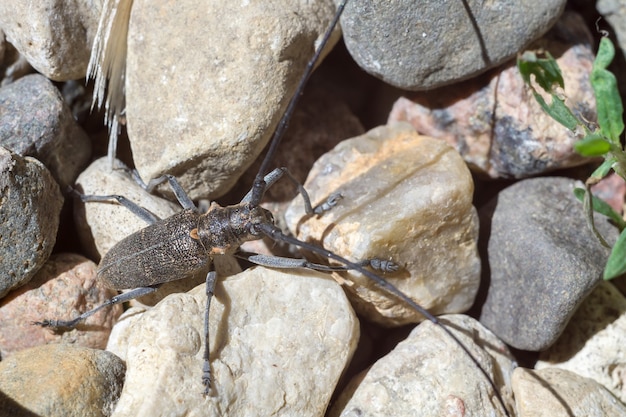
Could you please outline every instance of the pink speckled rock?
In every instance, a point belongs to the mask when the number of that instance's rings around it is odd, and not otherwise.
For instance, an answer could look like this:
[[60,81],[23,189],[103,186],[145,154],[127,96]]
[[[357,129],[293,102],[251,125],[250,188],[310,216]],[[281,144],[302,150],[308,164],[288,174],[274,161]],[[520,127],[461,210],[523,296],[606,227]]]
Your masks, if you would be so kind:
[[102,349],[106,346],[111,328],[122,311],[122,307],[118,305],[100,311],[89,318],[77,329],[58,334],[51,330],[32,324],[43,319],[70,319],[102,303],[116,294],[114,290],[109,289],[96,280],[96,264],[78,254],[53,254],[29,283],[10,293],[0,301],[0,353],[3,359],[13,353],[26,348],[44,344],[61,342]]
[[[455,147],[474,171],[492,178],[523,178],[562,168],[580,165],[590,160],[573,151],[573,144],[581,138],[555,121],[543,111],[524,82],[516,66],[514,60],[504,67],[467,82],[397,100],[389,116],[389,122],[408,121],[419,133],[444,140]],[[581,17],[573,13],[566,13],[549,34],[527,49],[541,48],[551,52],[559,64],[564,77],[566,104],[584,120],[592,121],[596,119],[595,100],[589,78],[594,57],[591,46],[591,37]]]

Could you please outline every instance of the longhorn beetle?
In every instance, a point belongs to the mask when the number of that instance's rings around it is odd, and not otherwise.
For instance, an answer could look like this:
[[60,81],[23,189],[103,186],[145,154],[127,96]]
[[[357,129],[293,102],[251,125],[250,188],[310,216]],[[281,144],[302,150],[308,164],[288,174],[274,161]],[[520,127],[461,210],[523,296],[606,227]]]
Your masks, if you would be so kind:
[[[371,279],[382,289],[410,307],[437,326],[461,348],[487,379],[505,413],[509,414],[495,383],[468,349],[451,331],[434,316],[386,280],[365,267],[388,272],[398,268],[394,263],[377,259],[358,262],[350,261],[325,249],[284,234],[275,224],[271,212],[261,207],[260,203],[266,190],[283,176],[294,183],[303,199],[308,214],[320,214],[336,205],[341,196],[333,195],[314,209],[304,188],[285,168],[277,168],[266,174],[306,83],[342,13],[347,0],[343,0],[313,57],[309,62],[293,96],[274,134],[251,189],[237,205],[222,207],[213,201],[205,214],[201,213],[172,175],[164,175],[145,184],[137,177],[146,190],[151,191],[161,183],[168,182],[183,210],[163,220],[157,218],[147,210],[120,195],[99,196],[79,195],[83,202],[117,202],[147,222],[149,226],[127,237],[114,246],[102,259],[98,268],[98,276],[115,289],[133,289],[112,298],[103,304],[71,320],[44,320],[34,323],[44,327],[71,328],[103,308],[154,292],[165,282],[181,279],[208,268],[213,256],[224,254],[235,254],[256,264],[276,268],[307,268],[325,271],[354,269]],[[238,253],[239,247],[243,242],[260,239],[264,236],[293,245],[338,262],[344,266],[333,266],[311,263],[306,260]],[[202,383],[205,387],[204,393],[208,395],[211,384],[208,317],[210,304],[217,277],[214,270],[206,275],[207,299],[204,330],[205,339]]]

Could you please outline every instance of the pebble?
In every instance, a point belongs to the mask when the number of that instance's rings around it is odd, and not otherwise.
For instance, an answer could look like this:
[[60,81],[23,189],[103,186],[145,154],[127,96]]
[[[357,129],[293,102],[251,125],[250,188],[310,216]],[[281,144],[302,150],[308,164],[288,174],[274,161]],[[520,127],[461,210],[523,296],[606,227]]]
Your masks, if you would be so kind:
[[350,1],[341,20],[346,46],[359,66],[369,73],[392,85],[409,90],[420,90],[429,89],[467,79],[512,58],[526,45],[543,34],[552,26],[563,10],[566,0],[545,0],[539,4],[531,0],[512,2],[498,0],[487,3],[471,2],[450,2],[442,3],[438,1],[416,2],[409,0],[389,3],[370,0]]
[[328,26],[335,10],[334,1],[296,2],[285,0],[270,3],[261,0],[238,3],[221,2],[207,3],[199,11],[197,2],[189,0],[175,2],[136,0],[133,5],[128,34],[128,58],[126,72],[127,127],[136,166],[144,179],[156,178],[167,172],[176,176],[192,198],[214,198],[226,192],[260,153],[270,137],[291,96],[317,41]]
[[512,385],[516,399],[517,417],[569,417],[574,416],[597,417],[620,417],[626,415],[626,406],[615,398],[609,391],[593,380],[563,369],[551,368],[535,371],[519,367],[513,372]]
[[205,286],[201,285],[188,293],[171,295],[143,314],[109,342],[121,350],[128,369],[124,388],[115,412],[114,417],[145,415],[248,415],[271,416],[277,415],[322,416],[339,378],[355,350],[358,339],[358,322],[343,291],[334,281],[323,274],[310,271],[279,272],[258,267],[219,281],[211,304],[210,325],[211,370],[213,375],[212,396],[202,396],[203,313],[206,301]]
[[63,198],[58,185],[44,165],[34,158],[19,156],[0,146],[0,187],[2,199],[0,206],[0,272],[0,298],[4,296],[12,289],[23,285],[31,279],[49,257],[55,244]]
[[85,168],[91,155],[91,142],[88,136],[76,122],[71,110],[56,87],[48,79],[38,74],[31,74],[24,77],[0,89],[0,145],[22,156],[31,156],[40,160],[51,172],[63,189],[73,184],[81,170]]
[[[497,416],[505,415],[489,383],[477,367],[450,337],[428,320],[416,327],[406,339],[398,344],[394,350],[379,360],[363,374],[356,377],[330,410],[330,417],[403,416],[409,417],[482,415]],[[439,317],[443,323],[451,323],[448,327],[468,348],[496,383],[509,409],[513,409],[513,401],[507,386],[516,363],[505,345],[479,323],[470,317],[462,315],[447,315]]]
[[[536,351],[544,350],[555,342],[580,304],[599,282],[609,253],[608,249],[602,246],[587,226],[582,205],[574,196],[573,189],[577,185],[574,180],[560,177],[545,177],[520,181],[502,191],[480,210],[481,230],[485,237],[481,242],[488,253],[489,286],[480,317],[481,322],[508,344],[518,349]],[[617,229],[612,226],[602,216],[596,215],[595,222],[598,230],[610,242],[614,242],[617,236]]]
[[590,378],[602,385],[623,402],[626,402],[626,352],[624,348],[626,344],[626,298],[609,282],[601,282],[579,307],[561,336],[549,349],[541,353],[534,368],[543,369],[551,367],[568,370],[584,377]]
[[[90,257],[97,259],[103,256],[117,243],[129,235],[149,225],[125,207],[115,203],[88,202],[84,203],[76,197],[74,214],[76,226],[82,243]],[[103,157],[96,160],[76,178],[75,189],[83,194],[100,196],[111,195],[120,195],[148,210],[160,218],[167,218],[181,209],[180,205],[147,192],[135,181],[119,161],[115,162],[115,169],[111,170],[107,158]]]
[[124,380],[125,367],[123,361],[109,352],[64,344],[52,344],[30,348],[19,352],[0,362],[0,389],[2,396],[0,403],[0,415],[18,417],[44,416],[49,417],[107,417],[111,415],[120,394]]
[[101,1],[91,1],[87,0],[71,1],[46,0],[34,2],[23,0],[1,2],[0,7],[0,27],[4,32],[8,40],[28,61],[36,70],[52,80],[61,81],[84,78],[94,37],[97,29],[100,12]]
[[[460,152],[472,170],[482,176],[493,178],[523,178],[548,172],[554,170],[588,163],[589,159],[581,156],[573,150],[573,144],[581,138],[555,121],[543,111],[524,82],[513,59],[500,68],[466,82],[424,93],[418,93],[399,98],[395,103],[389,115],[389,121],[406,121],[411,123],[418,132],[444,140]],[[596,120],[595,98],[589,78],[594,58],[592,37],[581,16],[572,12],[566,12],[553,29],[526,50],[542,48],[555,56],[564,76],[566,104],[585,120]]]
[[[408,124],[395,124],[374,129],[361,136],[344,141],[316,162],[305,184],[314,206],[336,191],[344,197],[333,209],[320,216],[304,218],[303,200],[296,198],[286,213],[286,219],[292,233],[304,241],[321,243],[327,249],[353,260],[377,258],[396,261],[401,268],[398,272],[385,274],[384,278],[434,314],[464,312],[472,306],[480,279],[480,263],[477,252],[478,223],[476,211],[472,205],[473,182],[470,173],[459,154],[442,141],[418,135]],[[358,312],[370,320],[387,325],[400,325],[423,320],[422,316],[390,297],[371,281],[359,273],[341,274],[345,287]]]
[[65,343],[99,349],[105,348],[112,327],[117,318],[122,312],[122,305],[117,305],[106,308],[91,316],[75,330],[60,333],[32,324],[45,319],[55,319],[68,320],[103,303],[118,293],[106,287],[98,281],[96,274],[96,265],[91,261],[78,254],[62,253],[52,255],[34,277],[25,285],[11,292],[0,301],[0,354],[3,359],[23,349],[48,343]]

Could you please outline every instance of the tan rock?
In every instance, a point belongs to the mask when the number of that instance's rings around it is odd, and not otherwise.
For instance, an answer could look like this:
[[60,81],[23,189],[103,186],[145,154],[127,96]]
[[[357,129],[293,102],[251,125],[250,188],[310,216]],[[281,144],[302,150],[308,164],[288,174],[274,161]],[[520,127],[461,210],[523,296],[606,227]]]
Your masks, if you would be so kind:
[[590,378],[586,378],[564,369],[548,368],[537,371],[526,369],[519,367],[513,372],[512,385],[516,399],[517,417],[567,417],[574,416],[597,417],[617,417],[626,415],[626,406],[618,400],[605,388]]
[[51,0],[41,1],[17,0],[15,1],[5,1],[0,4],[0,25],[7,38],[35,69],[47,77],[56,81],[64,81],[72,79],[79,79],[85,76],[93,41],[97,28],[102,0]]
[[111,329],[117,318],[122,312],[122,306],[118,305],[101,310],[90,317],[76,329],[60,333],[32,324],[47,319],[69,320],[101,304],[118,293],[99,283],[96,274],[96,265],[91,261],[77,254],[53,254],[29,283],[10,293],[0,301],[0,354],[3,359],[25,348],[51,343],[64,343],[93,348],[103,349],[106,345]]
[[[317,161],[305,185],[314,206],[338,191],[344,196],[337,206],[320,216],[305,218],[302,200],[297,196],[285,216],[291,231],[303,241],[321,242],[325,248],[352,260],[379,258],[392,260],[400,265],[401,271],[385,274],[384,278],[417,302],[435,314],[463,312],[472,305],[480,280],[480,264],[476,248],[478,225],[476,211],[472,205],[473,183],[468,169],[458,153],[442,141],[418,135],[408,124],[395,124],[374,129],[362,136],[344,141]],[[390,297],[369,280],[357,273],[342,274],[342,279],[352,283],[345,286],[357,310],[371,320],[390,325],[398,325],[423,320],[419,314]]]
[[121,391],[124,380],[125,365],[121,360],[109,352],[64,344],[52,344],[30,348],[17,353],[9,358],[0,362],[0,390],[2,394],[0,401],[0,416],[26,417],[34,415],[52,417],[93,417],[110,416]]
[[206,398],[202,396],[203,313],[205,306],[205,288],[203,284],[188,293],[171,295],[136,320],[117,336],[120,341],[128,340],[126,347],[112,340],[126,358],[128,370],[125,387],[115,412],[115,417],[145,415],[256,415],[263,416],[282,415],[315,416],[323,415],[339,377],[354,351],[358,338],[358,322],[343,292],[333,280],[320,273],[291,271],[279,272],[257,267],[219,282],[211,305],[210,324],[211,369],[213,377],[213,394]]
[[601,384],[620,400],[626,401],[626,352],[624,348],[626,344],[626,299],[610,282],[602,282],[587,298],[574,314],[564,331],[555,344],[540,354],[539,361],[535,364],[536,369],[555,368],[564,369],[594,380]]
[[136,166],[146,180],[167,172],[176,176],[192,197],[214,198],[228,190],[262,150],[293,93],[297,82],[314,50],[314,46],[328,26],[335,10],[334,1],[296,2],[287,0],[269,3],[262,0],[248,1],[243,3],[184,0],[175,2],[135,0],[129,25],[126,93],[128,130]]
[[[505,416],[503,410],[486,378],[472,361],[450,337],[430,322],[426,321],[417,326],[406,339],[398,344],[394,350],[379,360],[364,373],[353,380],[331,409],[330,416],[354,417],[379,416],[411,417],[448,416]],[[441,316],[442,322],[449,323],[448,327],[472,353],[494,381],[510,410],[513,403],[510,391],[506,386],[509,382],[515,365],[513,358],[504,344],[478,322],[468,316],[458,315]]]

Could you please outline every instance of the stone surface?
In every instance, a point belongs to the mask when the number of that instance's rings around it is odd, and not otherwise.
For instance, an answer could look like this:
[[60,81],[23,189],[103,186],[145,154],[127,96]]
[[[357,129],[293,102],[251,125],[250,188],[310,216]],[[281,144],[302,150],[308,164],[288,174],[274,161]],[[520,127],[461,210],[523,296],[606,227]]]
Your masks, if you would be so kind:
[[123,362],[110,352],[63,344],[53,344],[26,349],[0,362],[0,414],[5,416],[24,417],[40,416],[55,417],[91,417],[110,416],[120,394],[124,380],[125,367]]
[[0,145],[22,156],[32,156],[43,162],[63,188],[72,185],[81,170],[86,166],[91,155],[91,142],[88,136],[76,122],[71,111],[58,90],[49,80],[37,73],[22,78],[0,89]]
[[[608,249],[602,246],[587,226],[582,205],[573,195],[575,180],[558,177],[548,177],[523,180],[503,190],[487,205],[481,208],[481,247],[488,251],[488,266],[485,270],[490,272],[489,287],[479,320],[508,344],[519,349],[537,351],[546,349],[558,338],[579,305],[599,282],[609,253]],[[597,215],[595,221],[598,230],[610,242],[614,242],[617,236],[617,229],[610,225],[604,217]]]
[[[331,409],[330,416],[394,416],[398,417],[486,415],[501,416],[505,414],[489,383],[474,363],[449,336],[427,320],[415,328],[406,340],[399,343],[394,350],[378,361],[362,375],[353,380]],[[509,384],[515,363],[506,346],[491,333],[470,317],[461,315],[441,316],[442,322],[451,324],[448,328],[464,343],[495,382],[505,399],[508,408],[512,409],[513,402],[510,391],[505,385]]]
[[539,359],[535,366],[537,370],[552,367],[568,370],[585,377],[590,378],[602,385],[623,402],[626,401],[626,352],[624,348],[626,344],[626,298],[609,282],[601,282],[599,286],[593,291],[581,305],[573,316],[565,330],[554,345],[540,354]]
[[[127,236],[149,225],[125,207],[114,203],[92,202],[83,203],[76,197],[74,214],[76,226],[82,243],[90,257],[97,259],[106,254],[111,247]],[[115,169],[111,170],[107,158],[100,158],[92,163],[86,170],[81,173],[76,182],[75,187],[79,192],[89,195],[122,195],[140,206],[145,208],[160,218],[166,218],[180,210],[180,205],[156,196],[147,192],[134,181],[128,171],[117,160]]]
[[128,131],[136,166],[146,180],[168,173],[175,175],[193,198],[213,198],[226,192],[259,154],[269,139],[313,51],[314,46],[329,24],[335,10],[334,1],[296,2],[288,0],[270,3],[260,0],[241,3],[181,1],[175,2],[151,1],[134,1],[129,27],[126,93]]
[[[581,156],[573,150],[573,145],[580,137],[555,121],[543,111],[524,82],[513,60],[504,66],[472,80],[428,92],[408,95],[397,100],[389,116],[389,121],[409,121],[419,133],[445,140],[459,151],[472,169],[481,175],[496,178],[523,178],[553,170],[587,163],[589,159]],[[594,58],[591,35],[582,17],[572,12],[564,14],[553,29],[527,49],[542,48],[555,56],[564,76],[566,104],[585,120],[596,120],[595,99],[589,78]]]
[[33,158],[20,156],[0,147],[0,272],[0,299],[12,289],[21,286],[30,280],[49,257],[55,243],[63,197],[55,180],[42,163]]
[[[322,243],[325,248],[352,260],[376,258],[391,259],[402,267],[398,272],[385,274],[384,278],[434,314],[466,311],[472,304],[479,284],[480,266],[477,250],[477,216],[472,204],[473,183],[467,167],[456,151],[443,142],[419,135],[406,123],[375,128],[362,136],[344,141],[317,161],[305,185],[314,206],[337,191],[344,197],[333,209],[320,216],[303,218],[304,211],[301,198],[296,198],[286,214],[287,221],[291,231],[302,240]],[[351,282],[346,288],[357,310],[369,319],[388,325],[396,325],[423,320],[420,315],[386,294],[368,279],[357,273],[342,274],[342,279]]]
[[562,0],[545,1],[540,4],[531,0],[512,2],[499,0],[486,3],[472,0],[465,2],[442,2],[434,0],[418,2],[407,0],[392,3],[369,0],[349,2],[341,22],[346,46],[359,65],[369,73],[397,87],[413,90],[422,90],[466,79],[511,58],[527,44],[547,31],[560,15],[566,2]]
[[218,282],[211,305],[210,324],[210,344],[213,391],[211,396],[202,397],[203,313],[206,301],[204,284],[187,293],[169,296],[130,325],[112,341],[126,359],[128,369],[125,387],[113,416],[160,415],[251,415],[268,416],[279,415],[318,416],[323,415],[338,379],[355,349],[358,338],[358,322],[342,290],[334,281],[319,273],[291,271],[287,273],[255,268]]
[[60,333],[32,324],[45,319],[55,319],[68,320],[103,303],[118,293],[107,288],[97,280],[95,263],[77,254],[53,254],[32,279],[25,285],[11,292],[0,301],[0,354],[3,359],[16,352],[26,348],[53,342],[57,343],[62,342],[82,346],[101,349],[105,348],[111,329],[118,316],[122,313],[122,306],[118,305],[104,309],[90,317],[75,330]]
[[35,69],[47,77],[56,81],[63,81],[71,79],[79,79],[85,76],[92,44],[97,28],[102,0],[50,0],[33,2],[26,0],[18,0],[0,3],[0,27],[5,33],[8,40],[13,44]]
[[567,417],[574,416],[597,417],[617,417],[626,415],[626,407],[599,384],[590,379],[565,370],[550,368],[538,371],[526,369],[519,367],[513,372],[512,385],[516,399],[517,417]]

